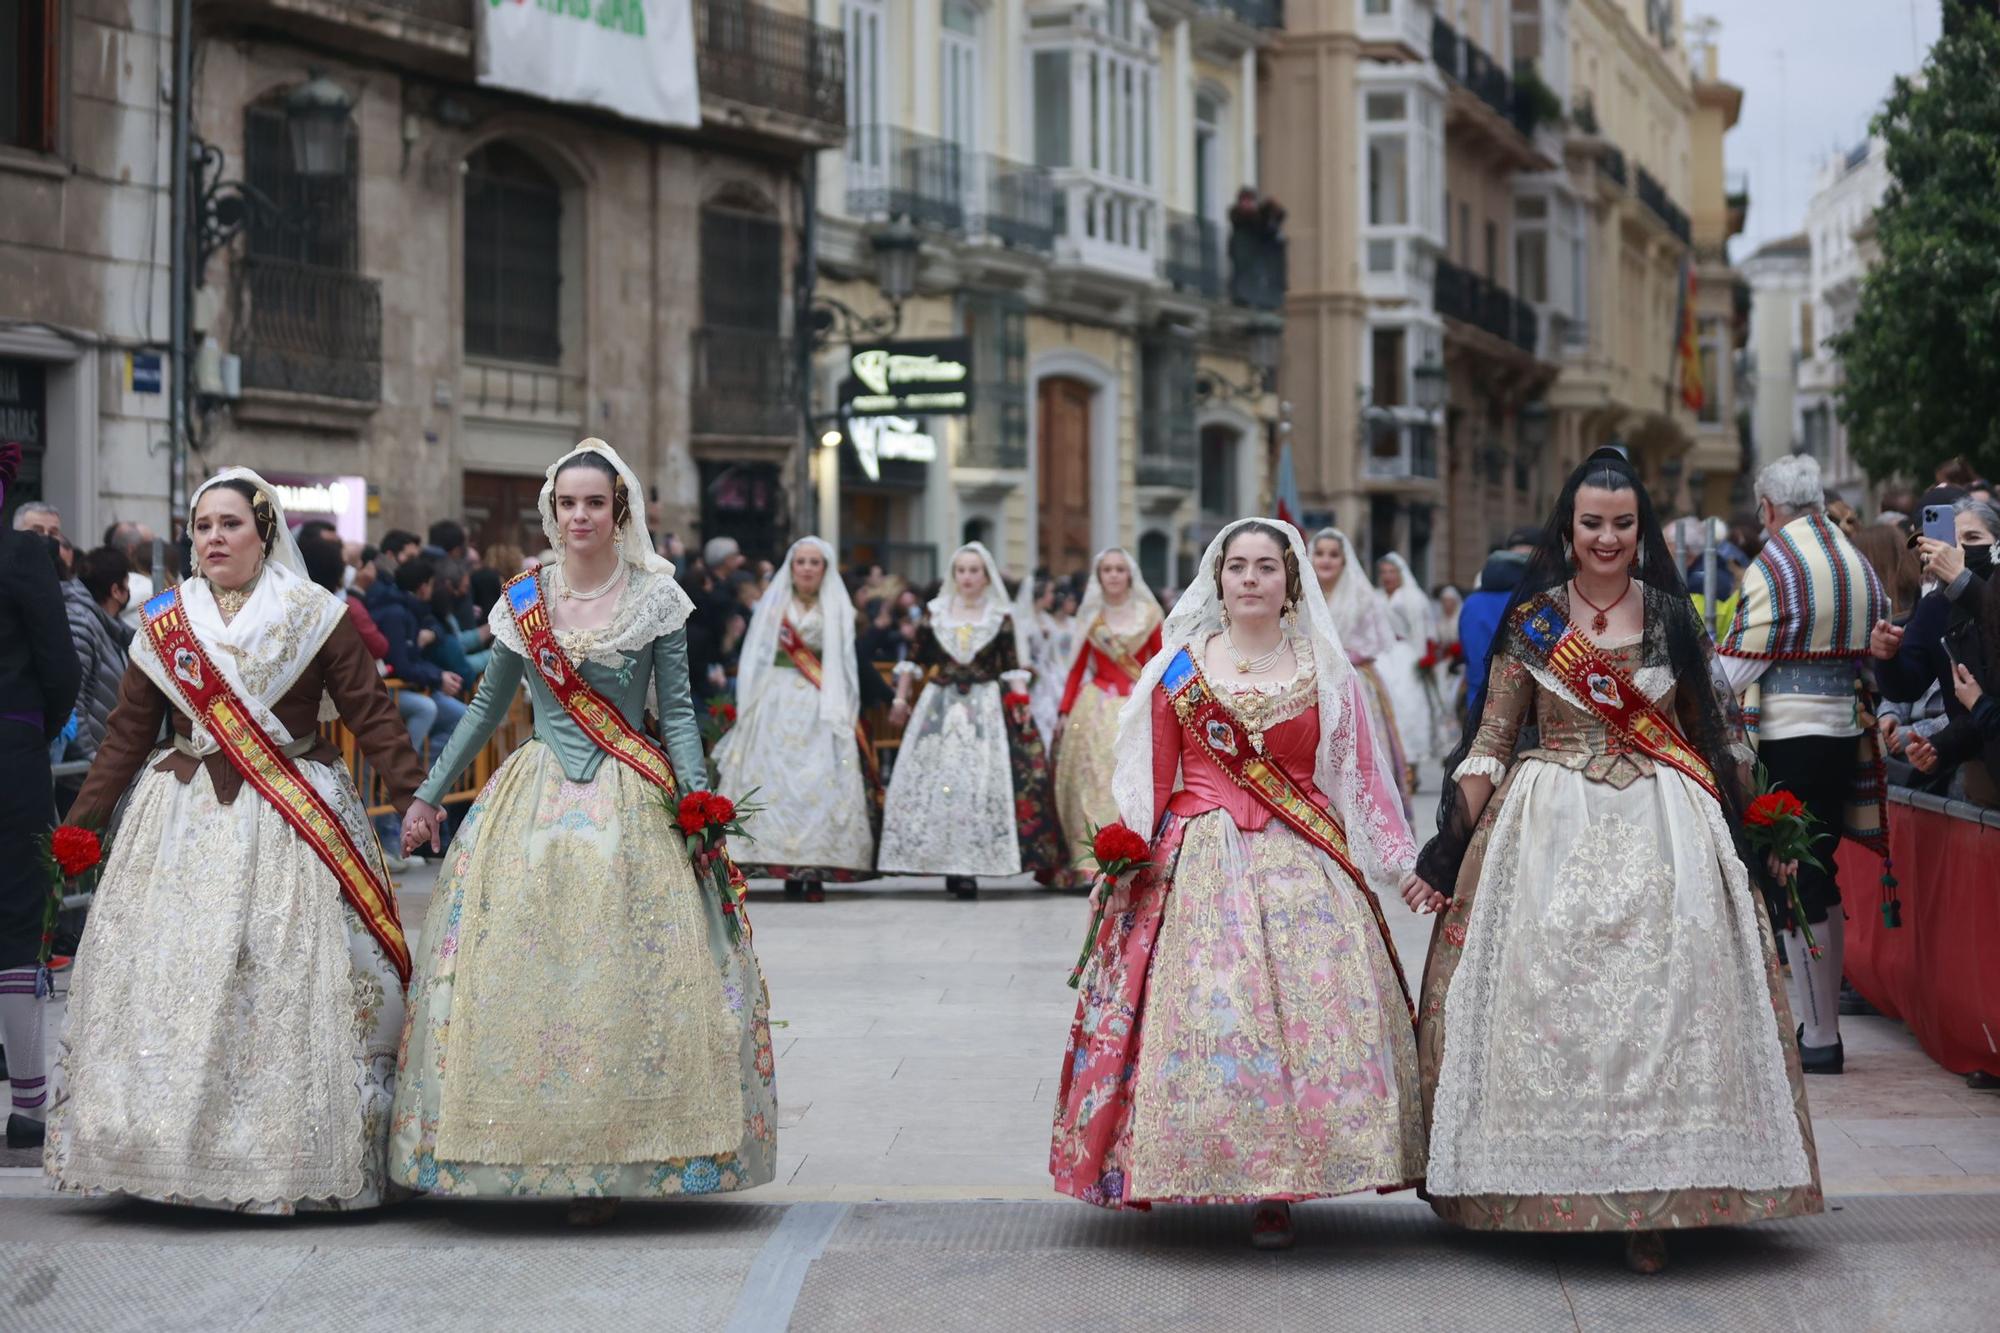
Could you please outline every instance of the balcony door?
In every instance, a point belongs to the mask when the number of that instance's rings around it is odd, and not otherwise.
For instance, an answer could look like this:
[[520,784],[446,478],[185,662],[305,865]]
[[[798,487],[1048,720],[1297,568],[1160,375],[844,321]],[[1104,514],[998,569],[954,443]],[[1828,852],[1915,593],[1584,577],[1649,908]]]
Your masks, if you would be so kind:
[[970,0],[942,0],[940,51],[940,137],[958,146],[962,153],[979,151],[980,70],[978,45],[979,12]]
[[1037,460],[1039,514],[1037,564],[1060,576],[1088,568],[1091,555],[1091,507],[1090,480],[1091,424],[1094,388],[1079,380],[1053,375],[1040,380],[1038,395]]

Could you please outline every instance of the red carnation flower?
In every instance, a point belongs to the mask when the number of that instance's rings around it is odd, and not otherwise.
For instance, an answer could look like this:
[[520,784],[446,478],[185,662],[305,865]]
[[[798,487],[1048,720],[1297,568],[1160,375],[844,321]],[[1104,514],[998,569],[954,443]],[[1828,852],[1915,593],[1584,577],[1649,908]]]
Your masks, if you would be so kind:
[[1806,812],[1802,801],[1791,793],[1780,789],[1767,792],[1756,798],[1745,813],[1744,822],[1749,827],[1768,827],[1785,818],[1804,816]]
[[92,830],[76,826],[64,825],[53,830],[50,843],[51,853],[65,879],[73,879],[98,865],[102,853],[99,838]]
[[708,793],[697,791],[688,793],[681,801],[677,815],[677,822],[684,833],[690,835],[700,832],[708,823]]
[[734,819],[736,814],[734,803],[722,795],[711,793],[707,795],[706,806],[709,822],[715,825],[726,825]]
[[1102,865],[1117,861],[1138,861],[1146,858],[1148,849],[1144,839],[1125,825],[1114,822],[1099,829],[1093,841],[1093,855]]
[[1009,710],[1026,708],[1030,706],[1031,700],[1029,695],[1021,693],[1008,693],[1002,701]]

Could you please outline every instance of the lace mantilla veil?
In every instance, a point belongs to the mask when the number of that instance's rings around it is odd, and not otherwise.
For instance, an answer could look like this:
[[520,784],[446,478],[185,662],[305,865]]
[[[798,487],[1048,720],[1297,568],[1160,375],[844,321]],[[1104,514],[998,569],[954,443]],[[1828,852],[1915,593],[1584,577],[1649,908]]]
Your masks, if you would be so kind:
[[1141,575],[1136,561],[1126,548],[1114,546],[1099,551],[1092,561],[1090,576],[1074,622],[1077,630],[1076,643],[1065,668],[1073,668],[1076,658],[1082,655],[1088,647],[1088,635],[1096,620],[1107,607],[1098,571],[1107,556],[1117,555],[1124,559],[1130,574],[1130,589],[1127,602],[1149,612],[1151,616],[1142,616],[1139,624],[1147,629],[1163,621],[1165,614],[1152,591]]
[[1371,661],[1382,656],[1395,646],[1396,638],[1389,623],[1386,601],[1370,580],[1351,541],[1344,532],[1328,526],[1315,533],[1310,544],[1314,548],[1323,540],[1336,540],[1342,547],[1345,562],[1341,579],[1327,599],[1335,627],[1342,636],[1346,648],[1362,661]]
[[946,624],[946,614],[955,600],[955,584],[952,571],[959,555],[971,552],[981,559],[987,573],[987,586],[983,598],[985,617],[1011,616],[1011,631],[1015,640],[1016,658],[1019,669],[1030,671],[1033,659],[1028,654],[1025,629],[1020,616],[1013,614],[1015,607],[1008,595],[1000,569],[992,553],[982,542],[974,541],[956,548],[947,564],[938,594],[927,604],[927,613],[935,626]]
[[[1358,677],[1343,648],[1325,598],[1318,595],[1306,547],[1297,530],[1279,519],[1245,518],[1226,526],[1204,551],[1194,579],[1163,623],[1161,651],[1149,662],[1119,716],[1113,791],[1122,822],[1150,839],[1155,832],[1152,703],[1166,667],[1183,646],[1198,656],[1209,638],[1221,631],[1222,599],[1214,570],[1232,535],[1246,524],[1258,523],[1283,533],[1308,590],[1298,611],[1298,629],[1309,641],[1317,680],[1320,738],[1314,766],[1314,786],[1327,796],[1348,837],[1356,862],[1377,893],[1396,893],[1415,856],[1414,840],[1400,812],[1367,798],[1369,777],[1359,762],[1360,730],[1368,724],[1351,703],[1357,697]],[[1397,791],[1397,778],[1390,769],[1385,746],[1370,743],[1378,790]]]
[[791,562],[801,548],[816,549],[825,561],[826,569],[818,599],[824,625],[821,663],[820,716],[827,724],[851,728],[859,714],[859,695],[854,653],[855,615],[851,599],[839,574],[831,545],[818,536],[805,536],[791,546],[756,605],[740,651],[736,697],[746,701],[755,699],[758,684],[775,662],[780,627],[793,598]]
[[[682,627],[693,610],[692,602],[674,579],[675,567],[655,551],[645,520],[645,493],[636,475],[611,446],[601,439],[589,438],[548,466],[537,502],[545,538],[556,555],[555,566],[561,566],[563,546],[553,500],[556,476],[565,464],[584,454],[597,454],[610,463],[623,480],[628,500],[628,513],[618,535],[620,559],[658,577],[648,580],[644,597],[622,595],[608,639],[597,646],[610,662],[619,651],[633,650]],[[490,610],[488,622],[497,640],[522,657],[527,654],[505,597]]]

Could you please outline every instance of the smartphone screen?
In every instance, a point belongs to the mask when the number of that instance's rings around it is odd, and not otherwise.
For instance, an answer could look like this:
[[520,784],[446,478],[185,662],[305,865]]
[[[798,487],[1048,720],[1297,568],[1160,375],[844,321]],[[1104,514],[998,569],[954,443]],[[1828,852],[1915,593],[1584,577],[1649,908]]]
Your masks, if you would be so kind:
[[1950,506],[1928,505],[1922,509],[1922,536],[1951,545],[1957,545],[1954,513]]

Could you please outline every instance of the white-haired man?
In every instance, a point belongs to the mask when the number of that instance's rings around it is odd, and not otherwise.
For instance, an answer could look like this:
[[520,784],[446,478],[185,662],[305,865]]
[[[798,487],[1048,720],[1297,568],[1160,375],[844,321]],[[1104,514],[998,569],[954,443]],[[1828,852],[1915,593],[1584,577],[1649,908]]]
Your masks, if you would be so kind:
[[[1808,1073],[1839,1074],[1845,1065],[1838,1018],[1845,927],[1833,856],[1843,833],[1887,856],[1882,769],[1872,727],[1872,683],[1867,673],[1871,633],[1888,614],[1889,603],[1874,569],[1827,516],[1819,466],[1809,455],[1793,455],[1774,461],[1760,471],[1754,483],[1766,544],[1745,573],[1736,618],[1718,648],[1719,664],[1742,699],[1745,727],[1771,782],[1798,797],[1819,823],[1812,850],[1823,868],[1799,865],[1796,880],[1805,922],[1794,920],[1788,906],[1773,915],[1784,936],[1803,1067]],[[1801,925],[1810,926],[1822,956],[1811,958]]]

